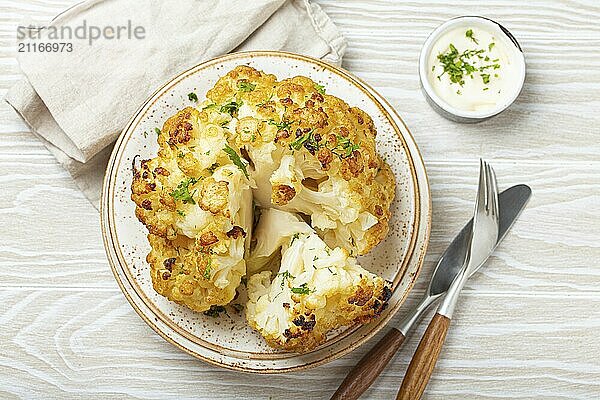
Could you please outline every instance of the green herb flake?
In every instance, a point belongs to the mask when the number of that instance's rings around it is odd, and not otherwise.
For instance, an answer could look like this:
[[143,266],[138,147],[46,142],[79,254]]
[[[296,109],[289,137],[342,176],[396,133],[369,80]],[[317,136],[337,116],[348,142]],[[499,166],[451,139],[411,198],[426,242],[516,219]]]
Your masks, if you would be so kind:
[[235,101],[231,101],[231,102],[225,104],[220,107],[220,112],[222,113],[226,113],[232,116],[233,116],[238,112],[240,107],[241,107],[243,103],[241,100],[239,103]]
[[198,180],[194,178],[190,178],[180,182],[175,190],[174,190],[169,194],[176,200],[181,200],[185,204],[196,204],[192,196],[194,194],[189,192],[189,186],[194,184],[198,182]]
[[232,162],[243,172],[247,179],[249,176],[247,170],[246,165],[236,151],[227,144],[226,144],[224,149],[223,149],[228,155]]
[[353,143],[347,138],[336,134],[337,141],[336,146],[330,150],[340,158],[347,158],[351,156],[355,150],[359,150],[360,146],[361,145]]
[[488,51],[490,51],[491,52],[495,45],[494,41],[493,43],[492,41],[488,46]]
[[203,277],[208,280],[211,278],[212,263],[212,259],[210,258],[207,259],[207,264],[205,268],[203,273]]
[[185,217],[185,215],[186,215],[184,211],[181,210],[177,210],[178,215],[182,216],[180,217]]
[[294,122],[286,121],[276,122],[275,120],[271,119],[270,119],[266,122],[270,125],[276,126],[278,132],[282,130],[289,130],[291,127],[293,123]]
[[202,110],[205,110],[215,108],[217,107],[217,104],[216,103],[212,103],[208,105],[203,107]]
[[155,134],[156,132],[157,136],[160,136],[162,132],[161,131],[159,128],[155,128]]
[[315,83],[314,87],[317,92],[323,95],[326,93],[325,87],[324,86],[317,83]]
[[197,97],[196,93],[192,92],[188,94],[188,99],[191,101],[198,102],[198,95]]
[[292,293],[298,294],[307,295],[315,291],[311,291],[308,287],[306,283],[304,283],[299,287],[295,287],[291,288]]
[[484,84],[489,84],[490,80],[490,75],[488,74],[481,74],[482,80]]
[[473,31],[474,30],[470,29],[466,31],[465,36],[470,39],[476,44],[478,44],[478,40],[473,36]]
[[[498,64],[491,64],[475,67],[470,61],[475,57],[485,61],[489,61],[489,57],[480,55],[486,50],[481,49],[477,50],[466,50],[460,53],[453,44],[450,44],[447,52],[438,55],[438,60],[442,64],[443,70],[442,74],[437,76],[439,80],[443,74],[448,74],[451,83],[456,83],[463,87],[465,82],[464,80],[467,76],[473,79],[474,72],[480,72],[485,84],[489,84],[489,74],[483,74],[484,71],[491,68],[496,69],[500,67]],[[466,36],[472,37],[472,30],[468,30]],[[460,95],[460,90],[456,92]],[[471,35],[469,35],[469,31],[471,31]]]
[[238,89],[243,92],[251,92],[255,90],[256,86],[256,85],[249,82],[244,81],[240,81],[238,84]]
[[285,271],[281,273],[276,274],[278,275],[276,276],[281,276],[282,278],[281,284],[281,288],[283,288],[286,281],[287,280],[292,279],[292,280],[296,278],[292,275],[291,275],[289,271]]

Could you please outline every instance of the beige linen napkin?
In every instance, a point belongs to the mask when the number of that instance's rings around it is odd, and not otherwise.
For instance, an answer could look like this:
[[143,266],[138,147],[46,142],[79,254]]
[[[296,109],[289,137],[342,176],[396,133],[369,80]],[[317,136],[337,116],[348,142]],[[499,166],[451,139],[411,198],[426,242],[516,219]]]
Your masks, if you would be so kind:
[[19,53],[18,61],[25,78],[12,87],[5,99],[19,114],[69,172],[89,200],[98,208],[103,177],[114,140],[138,107],[160,86],[179,73],[203,61],[232,51],[253,50],[282,50],[304,54],[339,65],[345,50],[345,41],[327,15],[316,5],[306,0],[217,0],[90,0],[77,5],[55,18],[49,26],[58,28],[70,26],[73,30],[85,24],[91,33],[91,27],[107,29],[130,25],[143,28],[143,39],[137,39],[132,35],[118,39],[99,38],[91,42],[89,34],[86,38],[50,40],[52,28],[48,28],[36,42],[71,42],[73,52]]

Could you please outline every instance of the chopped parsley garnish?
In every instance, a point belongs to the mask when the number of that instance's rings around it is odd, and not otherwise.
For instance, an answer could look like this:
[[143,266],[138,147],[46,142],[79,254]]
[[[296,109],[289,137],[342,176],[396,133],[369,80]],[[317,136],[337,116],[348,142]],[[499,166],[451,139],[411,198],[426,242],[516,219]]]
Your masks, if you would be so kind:
[[161,129],[157,128],[155,128],[155,133],[158,135],[156,136],[160,136],[162,132],[161,133]]
[[275,120],[271,119],[270,119],[266,122],[270,125],[276,126],[277,127],[277,131],[285,130],[289,130],[291,127],[293,122],[287,121],[276,122]]
[[472,29],[470,29],[466,31],[465,36],[470,39],[476,44],[478,44],[478,40],[473,36],[473,32]]
[[209,310],[203,312],[204,315],[216,318],[217,316],[218,318],[221,313],[226,313],[226,310],[224,306],[216,305],[212,305]]
[[198,102],[198,95],[197,97],[196,93],[192,92],[188,94],[188,99],[191,101]]
[[359,150],[360,146],[361,145],[352,143],[348,138],[338,135],[336,135],[337,139],[337,143],[335,148],[331,149],[334,154],[341,158],[347,158],[351,156],[355,150]]
[[229,114],[232,116],[238,112],[240,107],[241,107],[243,103],[241,100],[239,103],[235,101],[232,101],[221,106],[220,108],[220,112]]
[[178,158],[182,158],[186,155],[181,151],[179,151],[177,155]]
[[181,200],[185,204],[196,204],[192,196],[194,194],[189,192],[189,186],[194,184],[198,182],[198,180],[194,178],[190,178],[180,182],[175,190],[169,194],[176,200]]
[[491,60],[496,64],[489,64],[476,67],[472,64],[471,60],[475,57],[480,60],[490,60],[482,55],[485,51],[484,49],[472,50],[466,50],[460,53],[453,44],[450,44],[447,52],[439,54],[437,58],[443,66],[443,73],[437,76],[438,80],[441,80],[441,76],[448,74],[449,78],[452,83],[456,83],[463,87],[465,82],[464,79],[467,75],[472,79],[475,72],[479,72],[483,80],[484,84],[489,84],[489,74],[482,73],[488,68],[497,69],[501,66],[495,62],[499,60]]
[[315,83],[314,87],[316,91],[323,95],[326,93],[325,88],[324,86],[317,83]]
[[299,287],[295,287],[291,288],[291,291],[296,294],[300,294],[305,295],[309,294],[314,291],[311,291],[308,287],[306,283],[304,283]]
[[208,280],[211,276],[212,262],[211,258],[208,258],[207,260],[207,264],[205,268],[203,273],[203,277]]
[[282,276],[281,286],[283,289],[286,280],[291,279],[295,279],[295,277],[290,274],[289,271],[285,271],[281,273],[278,273],[277,276]]
[[217,104],[216,103],[212,103],[208,105],[203,107],[202,110],[210,109],[213,108],[217,107]]
[[243,92],[250,92],[255,90],[256,86],[256,85],[249,82],[241,81],[238,85],[238,89]]
[[224,149],[223,149],[228,155],[232,162],[243,172],[247,179],[249,177],[245,163],[233,148],[226,144]]
[[488,46],[488,51],[491,51],[495,45],[494,41],[493,43],[492,41]]
[[186,213],[181,210],[177,210],[177,212],[180,216],[185,217]]

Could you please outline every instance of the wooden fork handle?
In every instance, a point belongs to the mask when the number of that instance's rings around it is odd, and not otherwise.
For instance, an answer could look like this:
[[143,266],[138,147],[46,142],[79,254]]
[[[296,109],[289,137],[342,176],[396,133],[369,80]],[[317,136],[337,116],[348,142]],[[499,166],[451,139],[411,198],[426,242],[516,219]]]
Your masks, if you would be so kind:
[[397,396],[397,400],[416,400],[420,399],[431,376],[437,361],[449,327],[450,319],[443,315],[436,313],[426,330],[410,363]]
[[404,342],[405,337],[397,328],[392,328],[359,362],[349,373],[338,389],[331,398],[331,400],[354,400],[359,398],[371,385],[376,379]]

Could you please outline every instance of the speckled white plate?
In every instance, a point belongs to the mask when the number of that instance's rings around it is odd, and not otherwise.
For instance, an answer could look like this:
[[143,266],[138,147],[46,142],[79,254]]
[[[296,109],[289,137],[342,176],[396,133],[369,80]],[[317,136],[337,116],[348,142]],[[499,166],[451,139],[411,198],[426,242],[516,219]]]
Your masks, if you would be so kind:
[[[431,208],[429,188],[424,166],[416,145],[406,126],[388,103],[369,86],[345,71],[315,59],[282,52],[247,52],[227,55],[201,64],[179,75],[157,91],[137,112],[117,141],[105,177],[102,200],[102,228],[106,251],[116,279],[128,300],[141,317],[161,336],[183,350],[205,361],[232,369],[262,373],[286,372],[317,366],[346,354],[362,344],[382,328],[400,307],[417,278],[429,239]],[[393,169],[397,180],[397,187],[388,238],[369,254],[358,259],[361,265],[393,282],[395,288],[387,309],[376,321],[361,327],[349,327],[329,336],[327,342],[311,352],[302,355],[275,351],[267,346],[260,335],[249,328],[242,313],[229,313],[216,318],[197,313],[170,301],[154,292],[145,258],[150,248],[146,238],[147,231],[134,215],[135,205],[130,199],[131,167],[133,158],[139,154],[142,159],[154,157],[157,151],[154,128],[161,127],[166,119],[180,109],[190,104],[186,94],[194,91],[202,98],[221,76],[239,64],[246,64],[276,75],[279,79],[301,75],[307,76],[326,87],[327,93],[340,97],[351,105],[360,107],[373,118],[378,133],[377,146]]]

